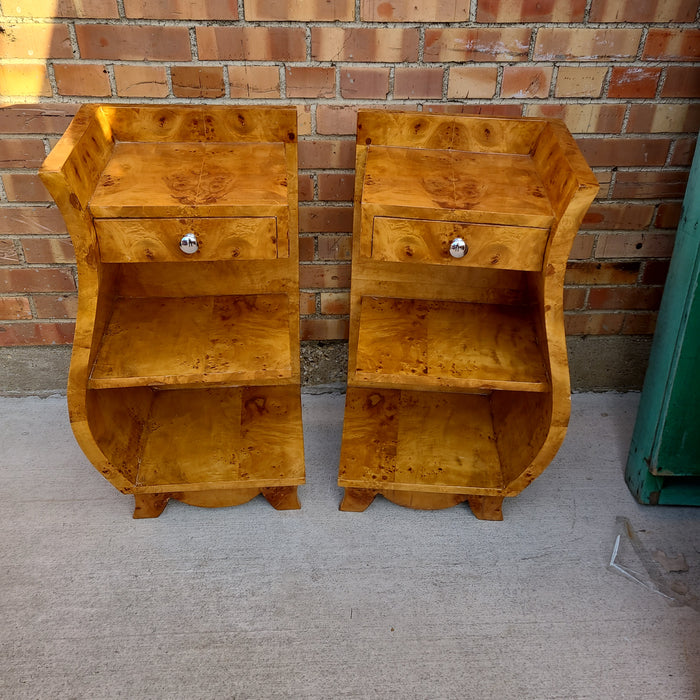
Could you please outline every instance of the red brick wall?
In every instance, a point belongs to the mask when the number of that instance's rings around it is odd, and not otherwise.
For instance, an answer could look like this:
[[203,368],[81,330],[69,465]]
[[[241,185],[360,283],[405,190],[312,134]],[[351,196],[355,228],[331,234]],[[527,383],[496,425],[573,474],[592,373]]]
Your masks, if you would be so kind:
[[0,43],[0,199],[0,346],[70,344],[76,305],[76,283],[71,246],[60,217],[36,176],[37,168],[82,101],[296,104],[300,123],[301,329],[305,340],[345,339],[347,324],[355,114],[358,106],[393,107],[426,111],[562,117],[600,180],[601,190],[574,245],[566,287],[567,327],[569,335],[647,335],[652,334],[700,120],[700,33],[695,0],[298,0],[2,0]]

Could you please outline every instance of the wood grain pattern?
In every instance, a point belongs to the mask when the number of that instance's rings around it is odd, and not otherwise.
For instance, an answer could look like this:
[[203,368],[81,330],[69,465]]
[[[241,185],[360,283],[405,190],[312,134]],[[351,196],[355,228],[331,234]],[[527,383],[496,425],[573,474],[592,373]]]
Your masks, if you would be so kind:
[[[95,224],[102,262],[166,262],[271,259],[278,257],[277,223],[274,217],[242,217],[236,218],[135,219],[96,219]],[[188,233],[195,233],[199,249],[193,253],[184,253],[179,246],[181,238]],[[279,253],[282,258],[288,255],[285,234]]]
[[102,338],[102,343],[93,367],[89,384],[91,388],[172,384],[237,383],[277,383],[292,376],[289,348],[288,317],[290,310],[287,295],[253,295],[247,296],[175,298],[123,298],[116,301],[114,311]]
[[96,218],[109,218],[207,216],[285,216],[287,203],[287,174],[284,155],[285,147],[280,143],[256,144],[160,143],[117,143],[90,200],[90,210]]
[[553,212],[535,165],[530,157],[502,154],[464,152],[452,150],[424,150],[409,148],[370,146],[368,150],[362,205],[374,205],[373,212],[375,216],[383,214],[405,218],[427,219],[431,217],[431,210],[453,214],[459,221],[548,228],[553,220]]
[[[171,498],[208,507],[239,504],[261,493],[278,509],[299,507],[295,487],[305,479],[299,384],[299,323],[296,110],[284,108],[132,105],[84,105],[47,159],[40,174],[62,212],[75,247],[79,279],[78,315],[68,389],[69,414],[76,438],[89,460],[120,491],[136,495],[135,517],[157,517]],[[178,241],[185,229],[195,229],[202,241],[201,254],[184,261],[170,253],[170,236]],[[158,385],[170,385],[170,391],[155,391]]]
[[340,487],[376,490],[397,490],[434,493],[496,495],[503,486],[490,411],[488,396],[464,394],[357,388],[350,387],[347,394],[339,482]]
[[[544,252],[548,237],[548,229],[511,226],[497,226],[383,217],[374,217],[369,243],[369,256],[375,260],[409,263],[448,265],[455,267],[474,267],[536,271],[541,269]],[[450,255],[450,245],[456,237],[462,237],[468,248],[465,257],[457,259]]]
[[[566,127],[557,120],[496,118],[361,111],[358,116],[350,321],[349,386],[344,425],[339,484],[347,489],[342,509],[363,511],[377,492],[406,507],[441,508],[467,499],[477,519],[502,520],[502,497],[516,495],[548,466],[565,436],[570,404],[568,368],[563,320],[563,284],[567,258],[576,232],[598,186]],[[446,247],[459,231],[471,249],[461,262],[446,258]]]
[[507,389],[525,391],[547,391],[549,385],[541,352],[538,345],[531,309],[527,307],[366,297],[362,299],[356,362],[351,384],[398,386],[409,388],[442,388],[446,390],[481,389]]

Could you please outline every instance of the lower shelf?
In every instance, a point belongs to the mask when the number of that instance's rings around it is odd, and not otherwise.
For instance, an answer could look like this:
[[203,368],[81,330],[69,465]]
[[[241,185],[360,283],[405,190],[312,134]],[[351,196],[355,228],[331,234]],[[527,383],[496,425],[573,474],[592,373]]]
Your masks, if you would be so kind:
[[141,387],[89,391],[89,402],[93,435],[110,463],[133,484],[135,493],[150,493],[178,491],[206,491],[219,489],[291,486],[304,483],[304,460],[299,386],[241,387],[160,390]]
[[508,486],[525,471],[543,443],[549,427],[551,401],[549,394],[525,392],[493,392],[489,394],[477,394],[349,387],[346,402],[338,485],[346,488],[420,493],[500,496],[518,493]]

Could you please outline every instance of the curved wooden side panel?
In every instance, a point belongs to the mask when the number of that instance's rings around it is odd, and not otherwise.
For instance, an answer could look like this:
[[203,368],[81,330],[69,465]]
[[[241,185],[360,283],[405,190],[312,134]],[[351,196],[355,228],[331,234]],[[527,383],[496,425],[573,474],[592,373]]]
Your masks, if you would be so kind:
[[87,210],[87,204],[101,172],[111,153],[114,143],[110,128],[99,108],[93,105],[84,105],[79,110],[68,129],[43,164],[39,174],[62,214],[74,247],[78,274],[78,308],[68,384],[67,397],[71,425],[78,444],[92,464],[121,492],[130,492],[132,485],[123,475],[112,467],[96,440],[88,420],[88,378],[98,343],[93,341],[99,338],[110,313],[109,293],[114,281],[114,266],[101,265],[97,240],[91,216]]

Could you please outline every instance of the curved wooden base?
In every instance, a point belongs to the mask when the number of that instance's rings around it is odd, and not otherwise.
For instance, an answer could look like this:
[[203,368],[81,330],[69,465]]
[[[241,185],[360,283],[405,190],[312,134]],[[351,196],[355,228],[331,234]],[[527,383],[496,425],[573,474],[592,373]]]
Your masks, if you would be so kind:
[[504,496],[486,496],[389,490],[374,490],[348,487],[344,489],[344,496],[340,506],[340,511],[351,512],[363,512],[372,502],[378,493],[394,504],[414,509],[425,510],[435,510],[448,508],[466,501],[476,518],[482,520],[503,521],[502,506]]
[[296,486],[280,487],[199,491],[172,493],[140,494],[134,494],[135,503],[134,518],[154,518],[159,516],[163,511],[171,498],[193,506],[211,508],[228,507],[245,504],[260,494],[277,510],[292,510],[301,508]]

